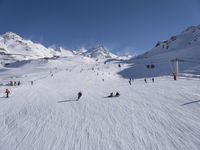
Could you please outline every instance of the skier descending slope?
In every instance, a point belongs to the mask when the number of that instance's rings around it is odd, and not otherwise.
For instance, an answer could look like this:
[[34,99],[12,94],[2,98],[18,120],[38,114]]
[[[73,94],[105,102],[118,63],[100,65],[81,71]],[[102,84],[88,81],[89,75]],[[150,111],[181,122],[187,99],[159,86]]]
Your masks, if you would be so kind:
[[80,92],[82,91],[78,92],[78,96],[77,101],[82,97],[82,92]]
[[5,92],[6,94],[6,98],[8,98],[10,93],[10,92],[7,88]]
[[20,86],[21,84],[20,80],[19,82],[18,80],[17,85]]
[[131,77],[129,80],[129,84],[131,85]]
[[110,93],[110,95],[106,97],[108,98],[112,98],[119,97],[120,96],[119,92],[116,92],[115,96],[113,93],[114,92]]
[[112,94],[111,92],[109,96],[107,96],[108,98],[113,97],[113,91]]
[[115,97],[119,97],[120,95],[117,91]]

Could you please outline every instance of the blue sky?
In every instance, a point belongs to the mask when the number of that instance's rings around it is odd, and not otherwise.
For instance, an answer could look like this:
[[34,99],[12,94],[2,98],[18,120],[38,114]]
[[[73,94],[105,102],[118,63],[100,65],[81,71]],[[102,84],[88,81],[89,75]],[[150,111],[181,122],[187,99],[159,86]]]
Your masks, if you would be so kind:
[[0,0],[0,35],[8,31],[14,32],[25,38],[30,39],[36,42],[40,42],[46,46],[50,46],[55,44],[70,49],[77,49],[83,47],[88,48],[98,44],[103,44],[114,52],[117,53],[141,53],[150,49],[154,46],[157,41],[166,39],[173,35],[177,34],[189,26],[200,24],[200,0]]

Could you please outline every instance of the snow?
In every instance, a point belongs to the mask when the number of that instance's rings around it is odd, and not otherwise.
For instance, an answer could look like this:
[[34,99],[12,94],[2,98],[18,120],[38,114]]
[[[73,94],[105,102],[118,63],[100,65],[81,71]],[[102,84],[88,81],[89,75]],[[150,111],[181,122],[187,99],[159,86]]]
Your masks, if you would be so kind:
[[[173,81],[171,76],[163,76],[155,78],[155,83],[152,83],[149,77],[148,83],[144,83],[143,79],[135,79],[130,87],[127,79],[123,78],[116,73],[129,66],[123,63],[120,69],[117,62],[108,62],[105,64],[100,61],[96,62],[95,60],[78,56],[73,57],[63,58],[47,61],[35,60],[16,68],[9,68],[5,71],[0,72],[0,79],[3,84],[0,88],[1,93],[0,104],[0,149],[5,150],[10,150],[14,149],[18,150],[27,149],[31,150],[35,149],[56,150],[68,149],[73,150],[94,150],[115,150],[119,149],[124,150],[134,149],[141,150],[147,149],[152,150],[158,149],[175,150],[198,150],[200,146],[200,117],[199,119],[200,107],[200,80],[197,78],[179,77],[177,81]],[[20,80],[23,85],[13,87],[4,85],[11,80],[16,81]],[[109,93],[119,91],[120,97],[111,99],[105,98]],[[8,87],[11,92],[10,98],[6,99],[3,92]],[[75,101],[78,91],[82,91],[83,95],[79,101]],[[29,81],[35,81],[32,86]]]
[[[195,26],[197,27],[190,27],[180,34],[175,36],[173,36],[168,40],[161,42],[149,51],[145,53],[138,56],[134,57],[127,61],[125,62],[129,63],[130,67],[126,69],[121,71],[119,74],[126,78],[141,78],[158,76],[167,75],[172,75],[173,72],[175,72],[175,63],[170,62],[175,59],[179,59],[185,61],[179,63],[180,70],[178,71],[181,73],[185,73],[200,74],[200,30],[199,26]],[[146,66],[151,64],[154,64],[156,68],[152,69],[148,69]]]
[[[120,57],[113,54],[103,46],[98,46],[89,50],[83,49],[77,52],[63,49],[62,47],[46,48],[41,44],[26,40],[11,32],[6,33],[0,37],[0,146],[0,150],[65,150],[134,150],[199,150],[200,146],[200,120],[199,116],[200,112],[200,45],[200,26],[194,26],[188,28],[180,34],[172,37],[168,40],[159,42],[153,49],[139,56],[133,57],[129,61],[127,57]],[[170,61],[177,58],[185,61],[179,64],[180,72],[177,81],[174,81],[171,75],[174,70],[174,64]],[[21,86],[8,86],[9,81],[21,81]],[[111,98],[106,98],[112,92],[119,92],[121,97]],[[5,89],[9,89],[11,92],[10,98],[5,98]],[[83,94],[82,98],[77,102],[77,94],[80,90]],[[155,69],[149,69],[145,66],[154,64]],[[133,78],[132,85],[129,85],[129,78]],[[153,76],[156,82],[151,82]],[[147,83],[144,82],[144,78],[147,78]]]
[[48,48],[39,43],[35,43],[30,40],[23,39],[23,38],[16,34],[11,32],[8,32],[0,36],[0,63],[3,65],[17,61],[28,60],[30,60],[42,58],[50,58],[55,56],[66,57],[75,55],[71,52],[71,51],[63,49],[62,47],[56,48],[58,49]]

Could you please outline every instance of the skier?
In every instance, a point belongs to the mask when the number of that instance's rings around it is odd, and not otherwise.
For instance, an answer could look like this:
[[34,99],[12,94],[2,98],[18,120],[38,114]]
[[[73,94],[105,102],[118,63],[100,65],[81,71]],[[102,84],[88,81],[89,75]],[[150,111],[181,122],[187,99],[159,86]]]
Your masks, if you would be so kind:
[[146,78],[144,79],[145,83],[147,83],[147,79]]
[[5,92],[6,94],[6,98],[8,98],[10,93],[10,92],[7,88]]
[[33,85],[33,81],[31,81],[31,85]]
[[10,81],[10,86],[13,86],[13,81]]
[[152,82],[154,82],[154,78],[152,78]]
[[120,68],[121,66],[119,63],[118,67]]
[[109,97],[108,95],[109,99],[111,97],[113,97],[113,91],[112,93],[110,93]]
[[129,84],[131,85],[131,77],[129,80]]
[[78,96],[77,101],[82,97],[82,92],[80,92],[82,91],[78,92]]
[[19,87],[21,84],[21,82],[19,80],[17,84]]
[[117,91],[115,97],[119,97],[120,95]]
[[173,73],[173,76],[174,80],[177,80],[177,76],[176,73]]
[[17,84],[16,80],[15,82],[14,80],[14,86],[18,85]]

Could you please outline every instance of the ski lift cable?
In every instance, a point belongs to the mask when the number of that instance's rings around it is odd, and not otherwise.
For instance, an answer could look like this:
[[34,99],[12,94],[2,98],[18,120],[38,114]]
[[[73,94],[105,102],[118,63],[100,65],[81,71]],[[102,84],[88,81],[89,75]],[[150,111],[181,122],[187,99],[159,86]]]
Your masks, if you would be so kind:
[[172,72],[174,72],[174,66],[173,68],[172,63],[173,62],[169,61],[169,65]]
[[[154,60],[149,60],[146,62],[135,62],[135,64],[139,64],[143,65],[147,66],[145,65],[158,64],[165,63],[169,63],[169,60],[165,59],[163,61],[163,58],[157,58]],[[193,58],[185,57],[177,57],[184,60],[184,63],[200,63],[200,60],[196,59],[194,60]]]
[[152,60],[148,62],[134,62],[137,64],[148,64],[161,63],[165,63],[163,62],[168,63],[169,60],[168,59],[166,60],[161,59],[159,60],[153,60],[152,62]]
[[185,62],[190,63],[200,64],[200,60],[199,62],[195,61],[190,61],[186,60]]
[[185,59],[196,60],[200,60],[200,58],[196,58],[186,57],[181,57],[179,58]]

